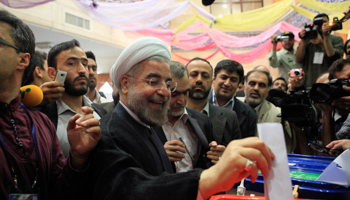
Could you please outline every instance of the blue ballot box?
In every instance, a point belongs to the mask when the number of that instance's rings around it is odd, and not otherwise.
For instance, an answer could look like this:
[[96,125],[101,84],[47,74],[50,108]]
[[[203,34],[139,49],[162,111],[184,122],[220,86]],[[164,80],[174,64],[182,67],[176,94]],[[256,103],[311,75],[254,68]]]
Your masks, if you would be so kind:
[[[323,171],[335,158],[333,157],[316,156],[295,154],[288,154],[288,161],[290,170],[290,174],[292,182],[293,188],[295,185],[299,185],[298,194],[299,192],[299,198],[318,199],[335,199],[339,200],[344,199],[350,199],[350,187],[346,188],[342,186],[319,181],[316,181]],[[255,183],[251,183],[249,178],[247,178],[244,184],[247,190],[263,193],[264,191],[264,182],[263,177],[260,173],[258,179]]]

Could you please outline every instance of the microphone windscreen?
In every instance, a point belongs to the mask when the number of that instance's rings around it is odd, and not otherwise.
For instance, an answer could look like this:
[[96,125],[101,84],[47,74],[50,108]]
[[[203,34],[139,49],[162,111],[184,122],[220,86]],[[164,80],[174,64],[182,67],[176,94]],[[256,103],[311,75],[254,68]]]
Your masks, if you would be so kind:
[[23,98],[21,99],[23,104],[27,107],[30,108],[32,108],[39,105],[42,102],[43,98],[43,93],[40,87],[39,87],[35,85],[26,85],[20,88],[21,97]]

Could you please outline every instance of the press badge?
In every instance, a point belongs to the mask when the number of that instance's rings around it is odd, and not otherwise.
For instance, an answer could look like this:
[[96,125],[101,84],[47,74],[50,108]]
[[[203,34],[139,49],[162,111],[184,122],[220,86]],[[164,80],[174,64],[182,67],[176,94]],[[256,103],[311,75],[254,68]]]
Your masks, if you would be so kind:
[[322,64],[323,63],[324,53],[325,52],[315,52],[313,62],[315,64]]
[[9,200],[39,200],[38,197],[38,195],[36,194],[9,194]]

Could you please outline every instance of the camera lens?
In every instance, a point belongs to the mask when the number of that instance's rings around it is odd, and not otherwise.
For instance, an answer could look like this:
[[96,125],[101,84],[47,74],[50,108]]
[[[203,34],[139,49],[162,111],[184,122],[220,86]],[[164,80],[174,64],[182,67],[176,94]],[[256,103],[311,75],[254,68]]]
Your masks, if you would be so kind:
[[315,83],[317,84],[314,84],[310,92],[310,98],[317,103],[327,103],[332,100],[331,91],[331,89],[329,85],[327,84]]
[[296,76],[300,75],[300,71],[295,70],[297,71],[294,72]]

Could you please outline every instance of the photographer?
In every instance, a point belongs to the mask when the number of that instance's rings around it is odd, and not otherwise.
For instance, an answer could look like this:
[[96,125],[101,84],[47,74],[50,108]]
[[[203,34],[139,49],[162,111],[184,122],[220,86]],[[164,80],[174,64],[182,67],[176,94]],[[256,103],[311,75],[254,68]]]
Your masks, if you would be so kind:
[[[274,68],[278,68],[279,74],[282,77],[286,80],[288,79],[288,73],[291,69],[300,68],[301,66],[296,62],[296,58],[295,55],[296,51],[294,48],[293,49],[295,40],[294,39],[295,35],[291,32],[287,31],[280,36],[274,35],[271,37],[271,41],[273,45],[273,48],[271,52],[270,50],[269,57],[269,65],[273,67]],[[283,48],[277,52],[276,50],[277,44],[280,40]]]
[[330,65],[337,59],[342,57],[344,52],[343,50],[344,44],[343,39],[340,37],[335,35],[331,35],[332,28],[329,24],[329,18],[327,14],[321,13],[323,14],[319,14],[314,18],[313,25],[309,25],[302,29],[302,30],[299,34],[301,41],[298,48],[296,52],[296,62],[300,63],[303,67],[305,74],[305,87],[311,87],[315,83],[318,76],[323,73],[327,71]]
[[[335,132],[336,132],[341,128],[349,113],[350,103],[350,89],[349,85],[341,85],[337,84],[332,87],[338,88],[343,91],[335,93],[340,94],[340,98],[332,97],[335,99],[329,104],[325,103],[320,105],[322,109],[323,114],[322,135],[322,141],[323,145],[329,144],[332,140],[336,139]],[[329,80],[336,79],[341,79],[348,80],[350,77],[350,60],[343,59],[339,59],[333,63],[329,70]],[[334,96],[331,91],[330,96]],[[337,139],[342,139],[344,138],[338,137]]]

